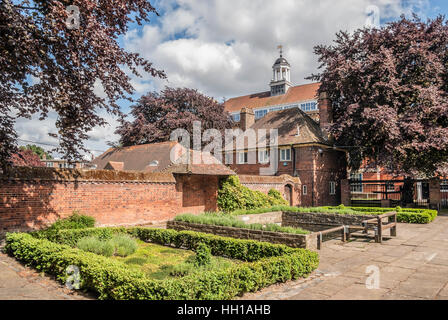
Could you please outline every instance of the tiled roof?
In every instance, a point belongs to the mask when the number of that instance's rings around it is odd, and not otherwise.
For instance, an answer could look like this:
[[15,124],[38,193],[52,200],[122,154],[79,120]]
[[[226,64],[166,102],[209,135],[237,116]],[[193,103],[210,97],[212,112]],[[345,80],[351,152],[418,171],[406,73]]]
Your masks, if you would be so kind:
[[244,107],[252,109],[260,108],[270,106],[280,105],[302,101],[314,100],[318,98],[317,92],[320,86],[320,83],[313,83],[311,84],[301,85],[289,88],[286,94],[275,96],[271,96],[269,91],[267,92],[258,93],[229,99],[225,103],[225,110],[229,112],[239,112]]
[[[329,144],[322,131],[318,123],[313,120],[304,112],[298,108],[292,108],[279,111],[271,112],[264,117],[254,123],[250,128],[256,131],[258,140],[258,130],[262,129],[266,129],[266,135],[269,135],[271,129],[278,129],[278,145],[281,146],[285,145],[317,143],[322,144]],[[269,146],[269,141],[265,144]],[[264,140],[260,139],[260,143]]]
[[[199,152],[200,158],[204,164],[193,164],[192,160],[189,164],[182,164],[180,157],[185,149],[177,142],[170,141],[166,142],[149,144],[120,148],[110,149],[103,154],[92,161],[92,163],[97,165],[97,169],[111,168],[118,170],[130,171],[153,172],[187,173],[207,175],[233,175],[236,173],[224,165],[211,155],[207,155]],[[171,155],[172,151],[174,161],[171,161]],[[122,169],[115,169],[120,167]]]
[[284,145],[314,143],[321,143],[325,144],[328,142],[325,138],[318,123],[313,120],[304,112],[299,108],[293,108],[269,113],[264,117],[254,123],[251,128],[256,131],[259,129],[266,129],[268,134],[270,129],[278,129],[278,142],[279,146]]

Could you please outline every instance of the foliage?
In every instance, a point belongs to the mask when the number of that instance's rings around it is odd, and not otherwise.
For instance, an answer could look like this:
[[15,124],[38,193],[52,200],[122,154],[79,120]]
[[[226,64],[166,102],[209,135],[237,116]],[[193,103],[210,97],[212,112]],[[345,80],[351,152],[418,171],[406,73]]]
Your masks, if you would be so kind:
[[[132,122],[127,121],[123,121],[116,133],[120,135],[120,145],[127,146],[158,142],[169,141],[171,133],[177,129],[186,129],[191,135],[193,135],[193,121],[201,121],[201,128],[202,132],[208,129],[216,129],[223,133],[224,129],[231,128],[230,114],[224,110],[223,104],[219,103],[215,100],[198,92],[197,90],[185,88],[171,88],[167,87],[160,94],[153,92],[147,94],[140,98],[137,104],[131,107],[131,114],[134,119]],[[194,139],[190,139],[191,143]]]
[[15,153],[11,155],[10,162],[11,162],[13,166],[20,166],[39,167],[43,167],[45,166],[43,162],[41,161],[40,157],[31,150],[27,149],[24,150],[20,149]]
[[[252,292],[272,284],[300,278],[309,274],[317,268],[319,261],[318,254],[304,249],[295,249],[285,246],[246,240],[233,239],[192,232],[177,232],[173,230],[142,228],[131,228],[126,231],[144,241],[150,240],[160,244],[193,249],[200,243],[204,243],[210,248],[213,255],[219,255],[251,262],[238,264],[225,270],[196,273],[182,278],[159,281],[147,278],[143,272],[134,269],[121,262],[61,244],[34,238],[28,234],[18,233],[6,234],[6,249],[9,254],[41,271],[55,275],[63,282],[67,280],[66,268],[71,264],[79,267],[82,288],[97,292],[100,299],[193,300],[216,300],[231,299],[245,292]],[[93,235],[106,232],[93,228],[81,230],[64,230],[60,232],[79,234],[87,230]],[[112,228],[109,232],[114,233],[117,229]]]
[[111,240],[110,241],[115,250],[114,254],[118,256],[125,257],[132,254],[137,250],[138,246],[136,240],[128,235],[124,234],[120,234],[113,236]]
[[95,218],[88,216],[84,215],[80,215],[78,211],[74,211],[70,217],[63,219],[58,220],[46,229],[34,232],[32,234],[40,238],[52,238],[56,236],[60,230],[69,229],[77,229],[90,228],[94,227],[95,223]]
[[223,182],[221,187],[218,192],[217,202],[221,211],[230,212],[241,209],[253,209],[269,207],[276,205],[286,205],[289,203],[281,197],[281,195],[273,190],[270,191],[271,195],[267,195],[259,191],[254,191],[242,185],[239,180],[238,176],[230,176]]
[[398,21],[392,22],[378,29],[360,29],[351,34],[344,32],[337,33],[334,45],[329,46],[316,46],[315,51],[319,58],[323,72],[310,78],[323,82],[318,93],[326,93],[332,103],[334,120],[330,130],[339,146],[348,146],[350,168],[357,170],[365,158],[391,172],[408,175],[423,174],[430,176],[448,174],[448,106],[446,102],[448,91],[448,25],[442,15],[432,20],[422,21],[416,16],[410,19],[403,17]]
[[100,238],[100,236],[87,236],[79,239],[76,245],[79,249],[108,257],[110,257],[114,255],[122,257],[125,257],[132,254],[136,251],[138,246],[136,241],[128,235],[124,234],[118,234],[113,236],[109,239]]
[[300,207],[276,206],[269,208],[264,208],[253,210],[238,210],[231,213],[233,215],[243,215],[256,214],[281,211],[286,212],[309,213],[328,213],[348,215],[380,215],[386,213],[386,212],[397,211],[397,221],[404,223],[411,223],[426,224],[432,222],[437,216],[437,210],[423,209],[401,208],[400,207],[392,208],[362,207],[346,207],[342,205],[335,207],[328,206],[324,207]]
[[[164,73],[154,68],[151,63],[135,53],[128,52],[119,46],[119,38],[129,30],[129,26],[136,22],[149,21],[149,15],[157,12],[147,0],[130,0],[102,1],[78,0],[73,3],[79,8],[79,27],[72,23],[77,19],[65,8],[72,3],[66,1],[28,0],[0,1],[0,21],[2,26],[0,36],[0,165],[5,169],[10,165],[9,158],[16,152],[17,134],[14,127],[16,119],[20,117],[29,118],[33,115],[37,115],[41,121],[46,118],[51,111],[58,115],[55,124],[57,131],[51,134],[60,140],[58,151],[67,159],[81,159],[83,151],[87,151],[82,141],[88,138],[87,133],[95,127],[107,124],[100,112],[105,111],[114,115],[122,115],[117,101],[121,99],[130,100],[134,89],[131,84],[131,76],[126,73],[125,69],[136,76],[140,76],[138,69],[157,77],[165,77]],[[104,92],[104,96],[98,93],[98,88]]]
[[51,153],[46,151],[41,147],[37,146],[33,144],[34,145],[27,144],[29,145],[23,146],[22,146],[18,149],[23,150],[30,150],[36,154],[38,155],[41,160],[45,158],[46,159],[52,159],[52,157]]
[[197,247],[196,250],[196,254],[194,262],[195,267],[200,267],[208,265],[211,263],[211,251],[209,247],[204,243],[200,243]]
[[284,227],[280,226],[276,224],[268,224],[264,225],[260,224],[248,224],[235,218],[235,215],[214,213],[206,213],[199,215],[185,214],[176,216],[174,220],[178,221],[201,224],[222,226],[240,228],[254,230],[260,230],[274,232],[297,234],[309,234],[309,232],[300,228]]
[[80,239],[77,244],[78,248],[84,251],[91,252],[100,255],[108,257],[111,257],[114,253],[114,249],[115,251],[114,244],[110,241],[112,240],[101,240],[97,237],[91,236],[87,237],[85,237]]

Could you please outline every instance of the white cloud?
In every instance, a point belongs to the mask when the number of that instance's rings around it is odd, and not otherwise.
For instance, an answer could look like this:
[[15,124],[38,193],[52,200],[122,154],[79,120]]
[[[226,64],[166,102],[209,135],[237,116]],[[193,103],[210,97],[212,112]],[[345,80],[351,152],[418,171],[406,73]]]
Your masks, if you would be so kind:
[[403,13],[408,14],[412,11],[423,11],[428,4],[428,0],[409,0],[405,2],[398,0],[379,0],[375,1],[363,0],[258,0],[250,1],[228,0],[199,1],[193,0],[180,0],[178,1],[162,1],[156,4],[164,11],[160,24],[144,28],[140,34],[134,31],[125,43],[126,47],[137,51],[167,73],[169,82],[155,80],[155,88],[159,89],[166,85],[194,87],[209,95],[219,98],[224,96],[228,98],[234,96],[267,90],[271,75],[271,67],[278,54],[276,48],[278,44],[283,44],[285,49],[284,55],[292,66],[292,81],[297,84],[306,82],[304,78],[317,71],[317,58],[313,52],[313,47],[318,44],[329,44],[338,30],[352,31],[364,25],[366,21],[366,8],[370,5],[379,6],[381,18],[388,19],[397,18]]
[[[130,30],[123,40],[126,49],[139,53],[153,63],[155,67],[166,71],[169,80],[152,79],[149,75],[143,78],[132,77],[132,84],[139,95],[154,90],[158,90],[166,86],[184,86],[198,89],[204,93],[219,99],[268,90],[268,85],[272,75],[271,67],[278,54],[276,48],[278,44],[283,44],[285,50],[284,55],[289,61],[292,67],[292,81],[296,84],[306,83],[304,78],[317,71],[317,59],[313,52],[313,47],[318,44],[330,44],[338,30],[351,31],[364,25],[367,17],[365,11],[369,5],[378,5],[382,19],[388,20],[398,18],[402,13],[409,14],[413,10],[423,14],[428,10],[428,0],[283,0],[209,0],[205,1],[189,0],[164,0],[155,2],[155,6],[163,13],[156,24],[145,25],[141,30]],[[55,115],[50,115],[48,119],[42,122],[37,120],[19,120],[16,127],[22,139],[26,137],[30,140],[54,142],[52,138],[48,137],[48,132],[54,132]],[[104,150],[108,148],[105,141],[117,140],[113,133],[118,122],[112,116],[104,115],[111,125],[107,127],[94,129],[86,145],[92,149]],[[101,96],[105,96],[99,83],[95,83],[95,91]]]

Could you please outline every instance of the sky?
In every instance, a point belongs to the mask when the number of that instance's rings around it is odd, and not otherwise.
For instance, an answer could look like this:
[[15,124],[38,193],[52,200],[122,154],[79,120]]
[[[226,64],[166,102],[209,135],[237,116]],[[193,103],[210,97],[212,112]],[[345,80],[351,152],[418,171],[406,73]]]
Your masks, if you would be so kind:
[[[440,14],[448,14],[448,1],[442,0],[239,0],[152,0],[152,5],[160,12],[158,17],[154,15],[151,21],[142,26],[132,25],[128,33],[119,39],[121,46],[130,51],[139,53],[168,75],[166,80],[155,79],[148,75],[138,78],[132,75],[132,84],[135,90],[133,97],[137,99],[149,91],[161,91],[165,86],[194,88],[218,100],[259,92],[268,91],[272,73],[272,65],[279,54],[276,47],[281,44],[284,48],[284,56],[291,65],[291,81],[296,85],[307,83],[306,77],[318,71],[317,57],[313,54],[313,47],[319,44],[330,44],[339,30],[353,31],[368,24],[383,24],[399,18],[401,14],[410,15],[413,11],[423,18],[434,17]],[[57,140],[49,136],[49,132],[56,132],[54,124],[57,115],[51,112],[46,120],[40,121],[36,117],[31,119],[18,119],[16,127],[22,145],[33,141],[39,142],[44,149],[51,150],[51,145],[57,145]],[[100,111],[110,125],[97,127],[90,134],[85,144],[95,157],[109,148],[108,143],[118,141],[118,136],[114,134],[117,124],[117,119]],[[121,103],[122,112],[129,113],[129,103]],[[94,87],[98,95],[102,95],[101,85]]]

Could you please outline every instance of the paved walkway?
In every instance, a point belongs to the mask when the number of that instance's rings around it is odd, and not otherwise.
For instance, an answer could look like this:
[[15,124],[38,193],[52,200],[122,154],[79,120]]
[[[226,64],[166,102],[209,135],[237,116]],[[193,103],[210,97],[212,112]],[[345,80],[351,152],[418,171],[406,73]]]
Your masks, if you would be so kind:
[[[320,251],[321,261],[319,269],[307,279],[272,286],[256,293],[247,294],[241,299],[290,299],[294,300],[315,299],[420,299],[448,299],[448,216],[440,216],[430,225],[421,225],[399,224],[398,229],[398,237],[387,241],[382,245],[370,241],[359,239],[345,244],[336,240],[324,243],[324,248]],[[22,265],[6,255],[0,252],[0,299],[89,299],[89,297],[70,290],[50,278]],[[370,274],[366,273],[366,268],[371,267],[379,269],[379,289],[367,289],[366,281],[373,286],[375,282],[368,282]]]
[[[256,293],[246,294],[242,299],[274,299],[303,300],[323,299],[362,300],[388,300],[427,299],[448,300],[448,216],[439,216],[434,222],[428,225],[398,224],[398,237],[386,241],[381,245],[365,239],[359,239],[345,244],[336,240],[325,242],[323,248],[320,252],[320,265],[318,269],[309,279],[286,283],[272,286]],[[373,281],[373,274],[378,270],[379,282]],[[366,287],[375,287],[375,283],[379,284],[378,289]],[[374,271],[366,272],[369,267]]]
[[71,300],[90,299],[87,295],[85,296],[78,292],[70,290],[51,278],[39,273],[33,269],[24,267],[14,259],[1,252],[0,254],[0,300]]

